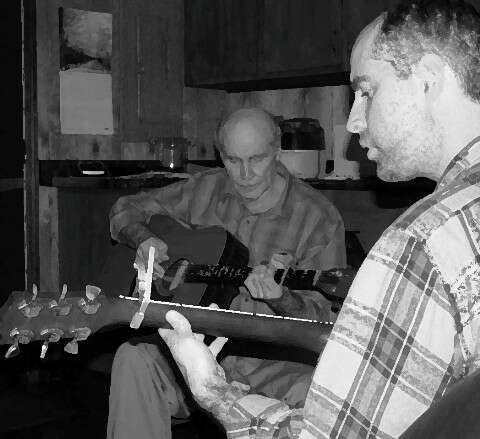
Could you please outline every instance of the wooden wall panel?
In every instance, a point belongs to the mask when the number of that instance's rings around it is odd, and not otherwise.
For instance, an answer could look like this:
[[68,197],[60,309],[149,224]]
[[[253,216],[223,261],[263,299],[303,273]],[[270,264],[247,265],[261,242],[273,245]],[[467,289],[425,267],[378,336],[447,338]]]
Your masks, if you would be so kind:
[[57,189],[49,187],[40,187],[39,194],[39,252],[40,274],[40,289],[47,291],[58,291],[60,287],[59,282],[59,265],[58,242],[59,237],[58,232],[58,214]]

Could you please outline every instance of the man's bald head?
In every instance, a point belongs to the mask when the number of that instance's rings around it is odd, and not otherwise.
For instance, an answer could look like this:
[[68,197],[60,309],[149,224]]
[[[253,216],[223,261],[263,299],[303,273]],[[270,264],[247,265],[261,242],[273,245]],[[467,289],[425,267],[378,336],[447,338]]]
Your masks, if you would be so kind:
[[278,136],[279,130],[271,115],[263,109],[257,108],[244,108],[231,113],[219,128],[217,136],[220,148],[223,149],[226,143],[241,146],[243,144],[247,145],[256,144],[262,144],[267,143],[277,148],[279,147]]
[[280,150],[277,134],[279,131],[272,117],[263,109],[255,108],[244,108],[234,112],[222,123],[218,131],[217,137],[219,144],[220,155],[227,171],[239,194],[247,200],[257,200],[270,191],[275,177]]

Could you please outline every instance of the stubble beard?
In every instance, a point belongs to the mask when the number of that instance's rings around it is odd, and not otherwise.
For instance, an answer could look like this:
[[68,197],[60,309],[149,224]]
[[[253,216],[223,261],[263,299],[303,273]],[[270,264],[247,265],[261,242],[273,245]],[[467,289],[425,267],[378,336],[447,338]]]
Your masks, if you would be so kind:
[[[389,149],[389,154],[380,149],[379,153],[381,160],[377,160],[377,174],[379,178],[387,182],[407,181],[419,177],[431,177],[436,174],[440,166],[440,157],[441,135],[435,127],[433,121],[428,119],[424,121],[424,128],[416,133],[411,132],[407,133]],[[417,134],[422,132],[422,136]]]

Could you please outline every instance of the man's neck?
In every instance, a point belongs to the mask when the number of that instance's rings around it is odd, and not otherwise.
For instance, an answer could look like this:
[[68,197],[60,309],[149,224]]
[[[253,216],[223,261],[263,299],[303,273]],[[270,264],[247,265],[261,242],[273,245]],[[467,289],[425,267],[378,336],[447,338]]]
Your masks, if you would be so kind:
[[437,172],[438,180],[455,156],[470,142],[476,137],[480,135],[480,105],[467,99],[462,99],[462,101],[449,106],[447,110],[439,115],[438,126],[442,127],[442,162],[440,168]]
[[251,212],[256,214],[265,212],[269,210],[275,206],[280,200],[285,189],[287,182],[284,177],[277,173],[274,178],[271,187],[263,193],[256,199],[252,200],[245,199],[245,205]]

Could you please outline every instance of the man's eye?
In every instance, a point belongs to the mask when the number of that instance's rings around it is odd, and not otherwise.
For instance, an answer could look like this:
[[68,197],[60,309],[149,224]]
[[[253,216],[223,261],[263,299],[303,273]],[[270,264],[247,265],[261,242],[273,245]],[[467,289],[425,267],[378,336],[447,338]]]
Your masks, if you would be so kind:
[[257,163],[262,161],[265,157],[263,156],[254,156],[256,157],[252,157],[251,160],[253,163]]

